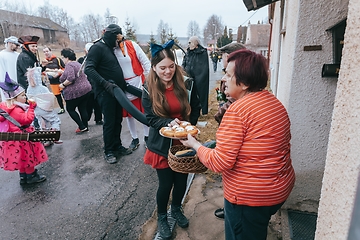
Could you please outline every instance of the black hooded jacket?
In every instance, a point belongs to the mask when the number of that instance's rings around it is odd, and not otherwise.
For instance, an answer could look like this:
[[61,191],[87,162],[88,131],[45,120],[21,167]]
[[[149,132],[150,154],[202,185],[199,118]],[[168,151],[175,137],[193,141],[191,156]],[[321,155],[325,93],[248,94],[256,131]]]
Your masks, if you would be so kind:
[[105,32],[104,37],[93,45],[89,51],[86,60],[84,73],[92,80],[95,97],[100,93],[105,90],[103,86],[103,82],[111,80],[122,89],[124,90],[126,85],[123,74],[123,72],[114,53],[114,48],[116,45],[116,34],[109,32]]

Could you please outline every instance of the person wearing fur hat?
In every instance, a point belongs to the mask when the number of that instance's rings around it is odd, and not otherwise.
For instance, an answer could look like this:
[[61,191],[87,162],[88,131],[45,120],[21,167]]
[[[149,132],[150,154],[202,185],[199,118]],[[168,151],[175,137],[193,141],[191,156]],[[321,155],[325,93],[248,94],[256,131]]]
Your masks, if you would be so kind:
[[[18,41],[18,38],[14,36],[10,36],[10,37],[4,39],[5,46],[5,50],[4,48],[0,53],[0,81],[3,81],[6,72],[9,74],[10,78],[17,82],[17,75],[16,64],[19,54],[17,51],[20,45]],[[4,101],[5,99],[3,95],[1,95],[1,99]]]
[[117,162],[117,156],[129,155],[133,152],[129,149],[124,147],[121,142],[122,118],[122,107],[114,96],[114,87],[120,87],[123,91],[126,86],[122,69],[114,53],[114,49],[122,38],[122,31],[119,25],[111,24],[106,27],[102,38],[93,44],[87,56],[85,69],[84,72],[93,83],[93,89],[95,96],[102,110],[104,118],[103,130],[104,152],[104,158],[107,163],[112,164]]
[[[44,147],[40,142],[20,141],[0,141],[0,167],[8,171],[19,171],[20,175],[20,185],[37,183],[45,181],[46,179],[45,175],[40,175],[35,168],[38,165],[48,160],[48,156]],[[17,83],[11,80],[8,74],[6,72],[5,82],[0,82],[0,87],[4,93],[6,101],[0,103],[0,108],[4,114],[0,114],[0,122],[2,125],[2,131],[4,131],[16,133],[33,132],[34,128],[30,125],[33,121],[35,116],[34,111],[37,102],[30,101],[28,105],[26,101],[25,89]],[[9,115],[21,125],[21,128],[17,126],[3,116],[7,114]],[[3,128],[7,125],[7,129]]]
[[31,36],[27,35],[29,36],[21,36],[18,40],[22,45],[22,51],[19,55],[17,61],[17,79],[19,84],[25,89],[27,89],[28,85],[26,74],[28,68],[38,67],[41,66],[39,60],[38,47],[37,43],[40,37],[36,36]]

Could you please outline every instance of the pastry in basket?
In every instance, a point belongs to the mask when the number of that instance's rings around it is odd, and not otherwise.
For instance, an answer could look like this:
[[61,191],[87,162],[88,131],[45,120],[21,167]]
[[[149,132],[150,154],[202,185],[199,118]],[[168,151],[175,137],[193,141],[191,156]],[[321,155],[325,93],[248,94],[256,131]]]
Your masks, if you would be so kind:
[[182,151],[177,151],[175,154],[176,157],[184,157],[195,156],[196,152],[192,147],[191,149],[181,150]]

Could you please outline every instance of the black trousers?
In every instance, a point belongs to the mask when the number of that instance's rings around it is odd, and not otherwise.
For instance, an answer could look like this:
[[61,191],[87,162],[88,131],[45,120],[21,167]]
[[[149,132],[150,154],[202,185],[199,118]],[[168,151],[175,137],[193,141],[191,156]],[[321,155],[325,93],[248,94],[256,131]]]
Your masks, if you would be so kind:
[[100,106],[104,121],[103,128],[104,154],[113,153],[122,145],[120,136],[122,128],[122,107],[115,98],[105,91],[98,94],[97,99]]
[[267,230],[268,226],[271,216],[277,212],[283,204],[283,203],[271,206],[262,206],[254,207],[242,205],[237,205],[229,202],[228,200],[224,199],[225,221],[225,240],[266,240],[267,236]]
[[167,168],[163,169],[156,169],[157,172],[159,184],[157,192],[157,197],[156,195],[157,203],[158,213],[162,214],[167,212],[167,208],[171,190],[173,189],[172,194],[172,206],[181,206],[181,202],[186,190],[186,187],[188,174],[181,173],[173,171],[171,168]]
[[[66,109],[71,118],[76,122],[80,130],[81,130],[88,127],[88,122],[87,103],[87,98],[88,100],[89,93],[86,94],[78,98],[69,100],[66,100]],[[80,114],[80,115],[76,112],[76,108],[77,108]]]
[[90,121],[93,112],[94,114],[94,121],[97,122],[102,120],[102,115],[101,108],[99,104],[95,98],[94,97],[94,93],[92,90],[89,94],[88,102],[87,105],[88,117],[88,121]]

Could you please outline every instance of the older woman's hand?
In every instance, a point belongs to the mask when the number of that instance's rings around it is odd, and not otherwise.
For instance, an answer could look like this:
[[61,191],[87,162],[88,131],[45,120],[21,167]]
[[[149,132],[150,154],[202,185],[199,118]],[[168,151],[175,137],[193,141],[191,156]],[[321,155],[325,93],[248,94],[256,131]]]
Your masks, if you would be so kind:
[[198,149],[201,145],[202,144],[195,139],[197,138],[195,138],[190,134],[188,134],[187,139],[188,140],[180,140],[181,143],[185,146],[195,149],[197,151]]

